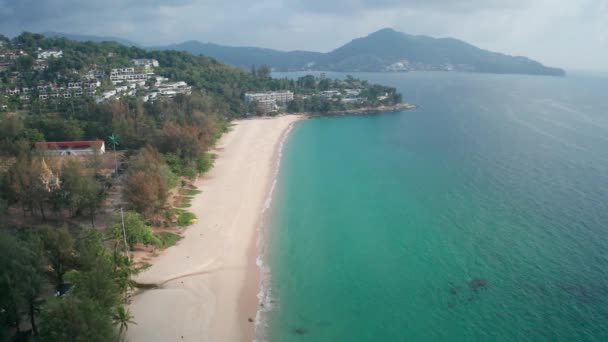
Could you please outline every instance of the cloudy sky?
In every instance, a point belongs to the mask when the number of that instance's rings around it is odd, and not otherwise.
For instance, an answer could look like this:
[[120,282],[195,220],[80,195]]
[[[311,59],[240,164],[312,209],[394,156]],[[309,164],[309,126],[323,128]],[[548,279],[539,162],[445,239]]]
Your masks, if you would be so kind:
[[35,32],[52,31],[122,37],[146,45],[164,44],[192,40],[230,45],[258,46],[286,50],[298,49],[302,50],[329,51],[353,39],[388,26],[406,33],[458,38],[483,48],[515,55],[525,55],[549,65],[572,69],[608,71],[608,0],[327,0],[73,0],[0,0],[0,33],[12,36],[24,30]]

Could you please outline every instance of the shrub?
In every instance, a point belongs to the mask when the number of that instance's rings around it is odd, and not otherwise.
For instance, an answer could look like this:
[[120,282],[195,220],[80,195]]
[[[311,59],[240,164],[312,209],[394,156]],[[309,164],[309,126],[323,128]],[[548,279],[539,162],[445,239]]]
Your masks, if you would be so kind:
[[183,211],[179,214],[178,219],[178,225],[183,227],[186,226],[190,225],[196,222],[197,220],[196,216],[192,213],[184,211]]
[[208,153],[203,153],[203,154],[199,156],[196,160],[196,167],[198,172],[200,173],[204,173],[208,171],[212,168],[214,160],[212,154]]
[[[159,245],[160,241],[158,239],[153,233],[151,228],[147,225],[141,215],[132,211],[128,211],[124,213],[124,221],[127,243],[131,249],[138,243],[142,243],[146,245]],[[117,213],[114,217],[115,224],[112,227],[112,235],[117,240],[122,241],[124,233],[123,234],[122,219],[120,213]]]
[[174,233],[168,232],[161,232],[158,234],[158,238],[160,241],[160,247],[164,249],[170,247],[174,245],[180,240],[183,238],[181,236]]

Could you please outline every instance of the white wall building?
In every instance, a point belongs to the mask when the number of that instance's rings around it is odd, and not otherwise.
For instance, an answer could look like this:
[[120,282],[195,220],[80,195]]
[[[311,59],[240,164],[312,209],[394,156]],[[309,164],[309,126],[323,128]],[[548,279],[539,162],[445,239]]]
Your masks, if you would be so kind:
[[110,75],[110,79],[114,85],[119,83],[126,82],[132,83],[137,82],[144,81],[154,76],[154,73],[136,73],[134,68],[120,68],[116,69],[112,69]]
[[135,67],[141,67],[147,69],[151,69],[159,66],[159,64],[157,60],[153,59],[132,59],[131,61]]
[[259,102],[266,101],[274,101],[278,103],[286,103],[293,100],[294,96],[293,92],[289,91],[278,91],[274,92],[254,93],[245,93],[245,101],[248,103],[255,101]]
[[186,82],[180,81],[179,82],[169,83],[165,83],[159,86],[158,85],[158,90],[161,96],[168,97],[172,97],[178,94],[182,94],[189,95],[191,94],[191,86],[188,86]]
[[43,59],[48,59],[52,57],[55,58],[60,58],[63,56],[63,52],[61,50],[57,51],[50,50],[48,51],[43,51],[38,53],[38,58]]

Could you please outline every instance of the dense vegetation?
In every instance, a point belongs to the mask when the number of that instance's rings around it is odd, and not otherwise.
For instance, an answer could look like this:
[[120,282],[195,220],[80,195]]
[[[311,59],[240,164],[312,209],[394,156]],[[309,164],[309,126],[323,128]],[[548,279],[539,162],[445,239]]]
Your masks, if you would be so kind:
[[[44,341],[116,341],[132,320],[124,305],[126,292],[132,284],[128,278],[134,270],[127,253],[138,244],[166,247],[176,242],[180,236],[167,232],[154,234],[149,223],[168,224],[173,214],[167,201],[168,190],[182,184],[180,177],[193,177],[209,168],[212,162],[207,150],[227,128],[230,119],[242,114],[241,92],[274,82],[266,75],[259,77],[222,64],[212,59],[176,52],[151,53],[113,43],[80,43],[62,39],[48,39],[36,34],[25,33],[12,40],[2,39],[4,48],[23,50],[27,55],[20,56],[0,77],[2,91],[22,87],[34,87],[42,82],[65,82],[78,80],[92,67],[104,69],[108,73],[111,68],[129,66],[131,58],[145,57],[158,59],[162,66],[155,72],[175,80],[186,80],[197,88],[191,96],[182,95],[146,103],[137,97],[124,97],[100,103],[89,97],[40,101],[34,95],[30,101],[1,96],[1,102],[10,108],[0,114],[0,221],[0,328],[0,341],[12,337],[27,340],[18,330],[24,328]],[[105,139],[109,157],[113,155],[112,147],[118,148],[116,173],[103,172],[102,156],[96,155],[86,158],[47,158],[44,150],[34,147],[34,142],[84,140]],[[116,213],[98,229],[97,216],[104,206],[110,191],[117,183],[123,183],[122,198],[126,201],[124,215]],[[32,69],[32,60],[39,48],[63,50],[63,58],[50,59],[45,70]],[[118,146],[113,146],[107,138],[111,135],[118,136]],[[105,78],[101,88],[111,86]],[[90,223],[87,228],[73,222]],[[52,298],[54,293],[61,294],[61,299]]]
[[[395,88],[374,84],[370,84],[366,81],[356,79],[351,76],[347,76],[346,80],[323,79],[309,75],[298,78],[295,82],[293,90],[299,94],[287,107],[287,112],[331,113],[359,108],[371,108],[386,105],[388,106],[398,104],[402,102],[402,95],[397,92]],[[359,101],[352,103],[346,103],[342,101],[345,94],[346,90],[356,90],[361,92],[357,95]],[[322,93],[331,90],[340,93],[330,96],[326,96]]]
[[[98,230],[82,227],[70,230],[64,227],[41,226],[36,228],[24,227],[12,234],[0,231],[0,315],[0,338],[8,340],[10,329],[16,340],[27,340],[31,335],[38,336],[40,341],[117,341],[133,321],[129,311],[125,308],[127,291],[133,286],[130,276],[137,271],[131,267],[129,259],[120,247],[122,238],[103,237]],[[144,224],[135,213],[129,213],[126,224],[128,231],[135,231]],[[116,245],[114,250],[107,247],[107,242]],[[23,325],[31,328],[26,332],[22,332]],[[27,323],[22,321],[27,317]]]
[[225,63],[245,69],[252,65],[270,65],[277,70],[283,71],[298,70],[303,70],[307,64],[311,63],[319,59],[323,54],[318,52],[298,51],[291,51],[287,52],[263,48],[251,47],[239,47],[225,46],[209,43],[203,43],[196,41],[188,41],[178,44],[174,44],[162,47],[153,47],[152,50],[175,50],[188,52],[197,55],[201,54],[215,58]]

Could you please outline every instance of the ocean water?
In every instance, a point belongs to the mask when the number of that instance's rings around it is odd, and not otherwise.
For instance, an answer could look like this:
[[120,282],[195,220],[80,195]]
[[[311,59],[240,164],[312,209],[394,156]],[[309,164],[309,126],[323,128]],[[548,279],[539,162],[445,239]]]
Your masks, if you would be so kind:
[[608,79],[594,76],[543,77],[446,73],[366,74],[354,76],[398,87],[406,100],[420,106],[416,110],[367,116],[310,119],[297,124],[286,141],[267,223],[263,228],[265,240],[264,262],[270,269],[262,318],[268,325],[258,331],[261,340],[282,341],[608,341]]

